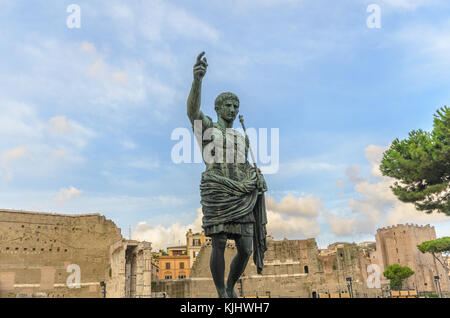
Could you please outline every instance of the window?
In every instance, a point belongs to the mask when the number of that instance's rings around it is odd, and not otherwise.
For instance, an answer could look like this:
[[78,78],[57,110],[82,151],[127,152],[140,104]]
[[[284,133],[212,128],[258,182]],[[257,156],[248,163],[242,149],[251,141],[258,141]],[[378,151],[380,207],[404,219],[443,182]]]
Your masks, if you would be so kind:
[[183,279],[187,277],[184,275],[180,275],[179,274],[178,279]]
[[172,276],[170,275],[166,275],[165,278],[167,280],[172,279]]
[[181,262],[180,265],[180,269],[184,269],[184,262]]
[[166,263],[165,266],[166,269],[170,269],[170,263]]
[[308,266],[304,266],[304,273],[308,274],[309,273],[309,269]]

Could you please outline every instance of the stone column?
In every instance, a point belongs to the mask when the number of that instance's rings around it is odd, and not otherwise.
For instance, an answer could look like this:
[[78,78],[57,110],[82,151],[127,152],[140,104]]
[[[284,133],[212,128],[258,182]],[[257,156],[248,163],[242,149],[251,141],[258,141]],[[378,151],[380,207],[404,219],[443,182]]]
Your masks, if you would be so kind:
[[145,242],[141,242],[137,249],[137,261],[136,284],[136,297],[147,298],[151,297],[151,262],[152,258],[151,251],[151,243]]

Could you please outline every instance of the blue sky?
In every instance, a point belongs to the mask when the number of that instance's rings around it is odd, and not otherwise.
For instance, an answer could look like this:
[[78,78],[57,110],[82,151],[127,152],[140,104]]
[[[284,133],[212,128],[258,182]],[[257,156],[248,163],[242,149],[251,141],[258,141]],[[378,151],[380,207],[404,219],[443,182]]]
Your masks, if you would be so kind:
[[[384,149],[397,137],[404,138],[411,129],[432,129],[432,116],[437,108],[450,103],[450,4],[446,1],[405,0],[337,1],[280,0],[200,1],[0,1],[0,69],[0,208],[71,213],[100,213],[114,220],[127,237],[130,226],[135,238],[151,240],[161,245],[182,240],[186,229],[199,226],[199,185],[203,164],[173,164],[170,151],[176,142],[170,139],[173,130],[180,127],[191,129],[186,114],[186,101],[192,80],[192,67],[199,52],[206,51],[209,67],[203,85],[202,110],[215,119],[214,98],[223,91],[234,91],[242,101],[240,109],[249,127],[279,129],[280,170],[265,177],[269,186],[269,230],[277,239],[315,237],[321,247],[336,241],[373,240],[376,228],[397,223],[434,224],[439,237],[450,233],[450,219],[441,215],[424,215],[395,200],[389,190],[391,180],[380,176],[376,166]],[[367,6],[375,3],[381,7],[381,29],[371,29],[366,26]],[[66,7],[73,2],[81,7],[81,28],[68,29]]]

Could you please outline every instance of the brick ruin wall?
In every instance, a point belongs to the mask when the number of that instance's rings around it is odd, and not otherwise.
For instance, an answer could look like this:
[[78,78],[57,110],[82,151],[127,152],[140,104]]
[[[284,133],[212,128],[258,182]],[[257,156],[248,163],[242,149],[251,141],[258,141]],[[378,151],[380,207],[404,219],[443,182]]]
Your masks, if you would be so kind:
[[[320,255],[315,239],[295,240],[268,241],[268,249],[265,255],[265,266],[262,275],[258,275],[251,257],[242,278],[242,289],[244,297],[294,297],[307,298],[320,293],[335,293],[348,291],[346,277],[352,276],[354,295],[358,297],[376,297],[381,295],[381,289],[369,289],[366,284],[367,274],[366,269],[370,261],[363,254],[361,248],[354,244],[344,244],[333,253],[325,256]],[[216,297],[217,293],[209,270],[209,260],[211,253],[211,245],[205,245],[202,249],[191,271],[191,278],[183,280],[170,280],[157,282],[153,291],[158,292],[165,292],[170,297],[184,297],[203,298]],[[234,245],[228,245],[225,255],[227,277],[230,263],[236,252]]]
[[[110,267],[109,262],[110,245],[122,239],[120,231],[113,222],[98,214],[70,215],[4,210],[0,210],[0,297],[34,296],[57,297],[101,297],[102,293],[99,282],[108,280]],[[75,272],[67,272],[67,266],[74,263],[80,267],[81,288],[69,288],[66,284],[68,277]]]

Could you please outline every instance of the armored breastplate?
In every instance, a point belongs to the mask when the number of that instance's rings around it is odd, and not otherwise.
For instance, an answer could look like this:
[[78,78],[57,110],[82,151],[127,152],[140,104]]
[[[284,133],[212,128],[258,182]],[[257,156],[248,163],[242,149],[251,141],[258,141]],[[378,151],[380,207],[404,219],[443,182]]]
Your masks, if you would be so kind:
[[207,171],[213,170],[218,174],[239,181],[245,179],[245,168],[248,163],[247,161],[248,145],[247,145],[244,137],[237,131],[231,128],[225,129],[214,123],[212,127],[216,129],[212,133],[211,139],[202,141],[202,153],[206,166]]

